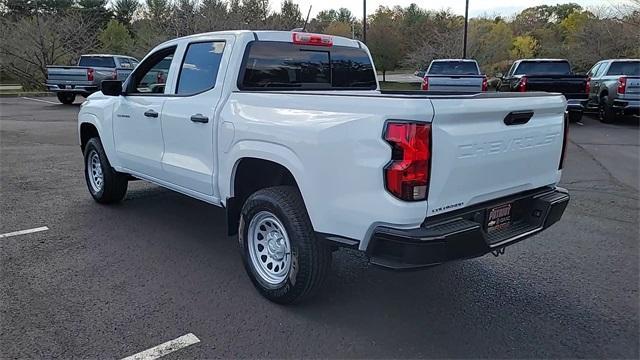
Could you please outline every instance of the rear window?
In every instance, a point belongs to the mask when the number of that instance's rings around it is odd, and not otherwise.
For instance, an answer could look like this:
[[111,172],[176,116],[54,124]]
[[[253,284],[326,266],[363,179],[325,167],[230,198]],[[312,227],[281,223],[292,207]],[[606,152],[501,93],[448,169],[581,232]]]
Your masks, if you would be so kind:
[[565,75],[571,75],[571,68],[569,63],[565,61],[538,61],[534,62],[530,61],[525,61],[520,63],[515,72],[515,75],[532,75],[536,74]]
[[477,67],[476,63],[467,61],[437,61],[432,63],[429,69],[428,74],[435,75],[479,75],[478,67]]
[[640,61],[618,61],[612,63],[606,75],[623,75],[636,76],[640,76]]
[[363,49],[338,46],[327,47],[295,45],[291,43],[263,41],[256,41],[248,44],[238,86],[242,89],[291,89],[310,90],[333,89],[376,89],[376,79],[370,59],[367,53]]
[[94,67],[100,67],[115,68],[115,62],[113,57],[101,56],[82,56],[79,62],[79,66]]

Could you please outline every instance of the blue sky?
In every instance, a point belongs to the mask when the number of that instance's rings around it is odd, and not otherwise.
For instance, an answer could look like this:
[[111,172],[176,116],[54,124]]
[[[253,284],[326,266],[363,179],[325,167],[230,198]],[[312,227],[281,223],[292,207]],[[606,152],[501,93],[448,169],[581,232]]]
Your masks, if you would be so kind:
[[[470,0],[470,16],[485,15],[497,15],[508,16],[520,11],[525,8],[544,4],[551,5],[559,3],[564,3],[575,2],[587,8],[611,5],[623,4],[627,2],[626,0],[576,0],[570,1],[548,0]],[[456,13],[464,14],[464,10],[465,0],[449,0],[445,1],[423,0],[367,0],[367,13],[370,14],[380,5],[389,6],[399,5],[404,6],[415,3],[424,8],[438,10],[447,8]],[[312,17],[320,11],[326,9],[345,7],[348,8],[358,17],[362,17],[362,0],[293,0],[299,4],[301,10],[305,16],[310,4],[312,7]],[[272,10],[279,9],[282,0],[270,0]]]

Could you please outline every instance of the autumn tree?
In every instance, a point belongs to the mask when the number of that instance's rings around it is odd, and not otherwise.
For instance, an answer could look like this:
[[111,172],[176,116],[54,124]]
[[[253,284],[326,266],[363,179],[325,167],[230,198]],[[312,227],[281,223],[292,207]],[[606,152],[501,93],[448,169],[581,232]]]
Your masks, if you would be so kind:
[[383,77],[383,81],[386,81],[386,72],[394,69],[398,66],[403,54],[402,44],[399,40],[401,36],[401,32],[398,21],[396,21],[395,14],[390,8],[380,6],[376,11],[369,19],[368,40],[367,44],[373,56],[375,65],[382,73]]

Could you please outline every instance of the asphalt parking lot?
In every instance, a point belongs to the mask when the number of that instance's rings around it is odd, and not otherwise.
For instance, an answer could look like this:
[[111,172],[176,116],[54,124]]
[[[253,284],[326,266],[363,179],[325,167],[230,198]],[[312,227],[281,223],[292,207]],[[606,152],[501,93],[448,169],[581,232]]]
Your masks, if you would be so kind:
[[235,239],[226,236],[224,210],[140,181],[132,182],[125,201],[117,206],[103,206],[92,201],[83,179],[83,161],[77,141],[76,116],[80,106],[62,106],[53,98],[0,98],[0,234],[46,226],[49,230],[0,238],[0,358],[122,358],[190,333],[200,341],[171,354],[165,358],[434,358],[471,357],[510,358],[539,357],[639,358],[639,314],[639,127],[637,118],[609,126],[587,117],[581,126],[573,123],[562,185],[571,191],[572,199],[562,221],[545,232],[506,249],[506,254],[452,263],[422,271],[398,273],[374,268],[358,253],[342,250],[334,254],[333,270],[323,291],[309,303],[283,308],[264,299],[253,288],[242,266]]

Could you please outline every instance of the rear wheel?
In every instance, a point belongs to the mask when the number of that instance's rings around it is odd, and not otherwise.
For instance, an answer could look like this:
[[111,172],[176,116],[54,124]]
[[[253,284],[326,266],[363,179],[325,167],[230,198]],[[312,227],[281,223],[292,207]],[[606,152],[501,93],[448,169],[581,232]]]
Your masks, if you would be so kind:
[[58,92],[57,95],[58,100],[63,104],[69,105],[74,103],[73,102],[75,101],[76,95],[72,93],[70,93]]
[[257,191],[248,198],[242,209],[239,228],[239,238],[244,265],[251,280],[260,293],[268,299],[277,303],[286,304],[298,302],[312,295],[322,284],[330,268],[331,256],[330,247],[321,240],[317,240],[299,191],[294,186],[278,186]]
[[569,120],[569,122],[576,123],[574,122],[579,122],[582,120],[583,114],[582,112],[569,112],[568,118]]
[[611,123],[615,122],[616,118],[616,116],[615,112],[609,102],[608,96],[603,96],[601,99],[599,107],[599,117],[601,122],[606,123]]
[[128,183],[128,179],[127,175],[116,171],[112,168],[107,158],[99,138],[92,138],[86,144],[84,153],[85,163],[85,179],[90,193],[96,202],[108,204],[118,202],[122,200],[126,194]]

